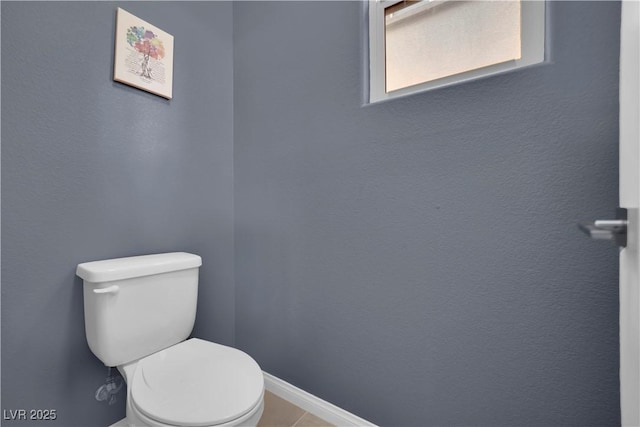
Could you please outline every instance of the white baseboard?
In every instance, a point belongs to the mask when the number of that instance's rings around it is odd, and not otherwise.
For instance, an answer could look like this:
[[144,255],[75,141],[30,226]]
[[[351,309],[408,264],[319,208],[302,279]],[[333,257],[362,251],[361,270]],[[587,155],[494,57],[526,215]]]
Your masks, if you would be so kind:
[[292,403],[310,413],[317,416],[334,425],[341,427],[377,427],[376,425],[353,414],[292,385],[264,371],[265,389],[274,394]]

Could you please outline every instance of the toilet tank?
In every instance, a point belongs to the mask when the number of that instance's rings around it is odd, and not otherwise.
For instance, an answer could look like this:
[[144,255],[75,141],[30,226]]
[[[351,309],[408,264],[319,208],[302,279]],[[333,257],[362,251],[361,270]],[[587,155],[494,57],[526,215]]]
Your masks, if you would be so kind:
[[107,366],[117,366],[134,361],[185,340],[192,331],[196,314],[198,279],[199,268],[202,262],[199,256],[182,252],[175,252],[114,259],[82,263],[77,266],[76,274],[84,280],[83,287],[86,337],[91,351]]

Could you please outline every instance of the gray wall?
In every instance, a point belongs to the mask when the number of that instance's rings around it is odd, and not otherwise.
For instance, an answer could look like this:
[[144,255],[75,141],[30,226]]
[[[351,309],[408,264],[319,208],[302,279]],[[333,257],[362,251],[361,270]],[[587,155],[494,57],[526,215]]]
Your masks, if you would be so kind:
[[617,181],[619,2],[550,2],[550,62],[546,65],[375,105],[361,106],[363,95],[364,14],[358,2],[240,2],[234,4],[234,159],[236,262],[236,344],[256,357],[265,370],[379,424],[402,426],[468,425],[504,426],[619,425],[617,249],[607,243],[589,241],[576,229],[576,221],[612,216],[617,205]]
[[550,11],[551,61],[546,65],[375,105],[364,106],[364,12],[358,2],[121,3],[124,8],[176,36],[175,98],[169,101],[111,81],[115,3],[2,3],[2,409],[56,408],[60,419],[42,425],[106,425],[124,416],[123,398],[115,408],[94,401],[93,394],[107,372],[85,345],[81,285],[73,270],[80,261],[183,249],[203,255],[199,311],[194,335],[244,348],[269,372],[382,425],[619,425],[616,248],[587,240],[575,228],[576,221],[610,216],[617,203],[617,80],[619,3],[610,2],[552,2]]
[[[233,218],[232,4],[214,3],[2,2],[2,409],[56,408],[59,420],[41,425],[84,426],[105,426],[124,416],[124,393],[115,408],[95,401],[93,395],[107,371],[89,350],[84,337],[82,283],[74,274],[77,263],[98,259],[168,251],[190,251],[201,255],[205,261],[201,271],[199,310],[194,335],[229,344],[234,342]],[[175,36],[174,99],[170,101],[112,81],[115,11],[118,5]],[[15,425],[34,425],[19,421]]]

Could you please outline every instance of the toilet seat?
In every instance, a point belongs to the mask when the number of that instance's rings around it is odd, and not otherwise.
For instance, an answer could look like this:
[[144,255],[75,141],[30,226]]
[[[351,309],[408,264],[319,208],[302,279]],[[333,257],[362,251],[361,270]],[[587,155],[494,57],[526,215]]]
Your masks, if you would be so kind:
[[130,384],[131,402],[140,413],[163,424],[190,427],[212,426],[229,423],[246,415],[262,403],[264,384],[263,374],[256,362],[249,356],[240,350],[194,338],[151,355],[139,361]]

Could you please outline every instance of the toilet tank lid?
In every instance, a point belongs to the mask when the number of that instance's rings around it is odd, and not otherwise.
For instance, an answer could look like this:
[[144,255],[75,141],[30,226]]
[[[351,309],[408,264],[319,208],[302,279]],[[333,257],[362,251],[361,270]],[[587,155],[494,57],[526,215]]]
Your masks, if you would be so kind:
[[86,281],[96,283],[113,281],[157,274],[194,268],[201,266],[202,261],[200,256],[183,252],[155,254],[88,262],[79,264],[76,270],[76,274]]

